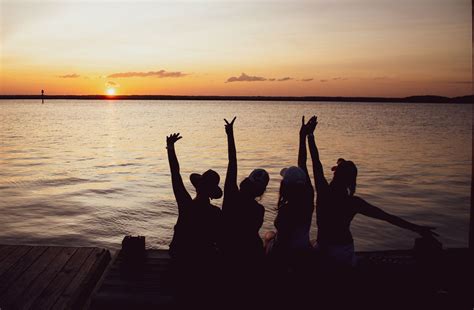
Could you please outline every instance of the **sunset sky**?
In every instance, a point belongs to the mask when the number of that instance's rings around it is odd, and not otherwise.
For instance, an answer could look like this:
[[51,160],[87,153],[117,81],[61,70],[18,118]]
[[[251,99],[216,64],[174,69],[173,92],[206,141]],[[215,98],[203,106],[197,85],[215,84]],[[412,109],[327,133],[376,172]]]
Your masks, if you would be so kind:
[[396,0],[229,1],[48,1],[0,0],[0,94],[39,94],[42,88],[48,94],[151,94],[190,95],[388,96],[435,95],[458,96],[471,94],[472,62],[472,13],[471,0]]

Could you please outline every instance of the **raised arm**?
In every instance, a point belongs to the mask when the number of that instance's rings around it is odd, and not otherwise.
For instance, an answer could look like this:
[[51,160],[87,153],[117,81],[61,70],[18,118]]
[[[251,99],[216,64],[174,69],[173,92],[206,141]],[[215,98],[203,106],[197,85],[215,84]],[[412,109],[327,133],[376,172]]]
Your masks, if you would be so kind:
[[356,201],[358,212],[366,216],[386,221],[396,226],[416,232],[424,237],[429,237],[438,236],[438,234],[432,231],[435,227],[423,226],[419,225],[406,221],[401,218],[386,212],[381,209],[370,204],[364,200],[358,197],[353,197]]
[[176,141],[182,138],[178,132],[167,137],[167,149],[168,157],[171,173],[172,185],[174,194],[179,208],[190,202],[192,199],[185,187],[182,178],[180,174],[180,169],[174,146]]
[[223,209],[228,203],[234,199],[234,195],[238,192],[237,179],[237,159],[235,142],[233,130],[233,125],[236,118],[235,116],[230,123],[225,119],[225,130],[227,135],[228,147],[228,165],[226,177],[224,187],[224,194]]
[[324,191],[328,189],[328,183],[324,175],[323,168],[319,157],[319,153],[316,144],[314,134],[315,129],[317,125],[317,117],[313,116],[308,123],[307,127],[308,135],[308,141],[310,153],[312,161],[314,179],[315,183],[316,192]]
[[306,141],[305,141],[307,133],[307,127],[305,123],[305,119],[303,115],[302,119],[302,123],[299,134],[299,141],[298,162],[298,167],[302,169],[305,173],[307,177],[308,184],[311,184],[308,171],[307,168],[307,156]]

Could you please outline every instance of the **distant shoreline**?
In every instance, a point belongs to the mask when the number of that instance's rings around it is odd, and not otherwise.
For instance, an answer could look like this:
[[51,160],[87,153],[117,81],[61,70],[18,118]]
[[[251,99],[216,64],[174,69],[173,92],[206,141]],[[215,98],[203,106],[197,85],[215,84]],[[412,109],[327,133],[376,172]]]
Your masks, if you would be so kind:
[[300,97],[284,96],[194,96],[172,95],[117,95],[113,96],[101,95],[46,95],[42,97],[41,95],[0,95],[0,100],[15,99],[29,99],[42,100],[40,99],[51,100],[69,99],[80,100],[195,100],[200,101],[204,100],[215,101],[308,101],[347,102],[382,102],[405,103],[455,103],[472,104],[474,100],[474,95],[449,98],[448,97],[427,95],[425,96],[413,96],[400,98],[380,97],[337,97],[315,96],[304,96]]

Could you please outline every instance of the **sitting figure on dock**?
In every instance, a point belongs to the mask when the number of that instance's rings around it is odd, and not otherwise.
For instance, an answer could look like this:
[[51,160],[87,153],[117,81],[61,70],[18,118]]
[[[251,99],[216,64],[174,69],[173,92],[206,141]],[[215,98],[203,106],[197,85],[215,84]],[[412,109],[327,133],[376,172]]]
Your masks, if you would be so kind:
[[171,173],[173,191],[178,205],[178,217],[177,222],[174,228],[174,234],[170,246],[170,254],[174,259],[183,260],[194,260],[207,261],[217,259],[218,253],[218,241],[221,235],[221,210],[210,203],[210,199],[217,199],[221,198],[223,193],[219,185],[220,178],[216,171],[208,170],[202,174],[194,173],[190,175],[191,182],[196,189],[196,196],[193,200],[185,187],[180,172],[179,165],[175,150],[175,142],[182,138],[178,133],[167,136],[167,150]]
[[437,234],[432,231],[433,227],[416,225],[393,215],[389,214],[354,195],[356,190],[357,166],[351,161],[347,161],[340,157],[337,161],[337,166],[333,167],[334,175],[330,184],[325,178],[314,136],[314,132],[318,122],[314,115],[307,124],[308,140],[312,160],[315,185],[317,195],[316,204],[316,215],[318,230],[316,249],[326,262],[338,266],[354,266],[356,262],[354,251],[354,245],[350,227],[351,222],[355,215],[359,213],[366,216],[386,221],[392,224],[418,233],[423,236],[430,237]]
[[263,169],[254,169],[240,184],[240,189],[237,184],[237,161],[236,148],[233,130],[233,125],[236,117],[230,123],[226,120],[225,130],[227,135],[228,143],[228,154],[229,160],[226,178],[224,186],[224,199],[222,209],[226,234],[226,242],[224,245],[224,253],[228,257],[234,258],[240,262],[255,262],[255,260],[262,260],[264,256],[263,243],[259,235],[259,231],[264,221],[264,217],[265,209],[256,199],[264,194],[269,181],[269,174]]
[[263,169],[254,169],[240,184],[240,189],[237,183],[237,158],[233,127],[236,116],[230,123],[226,120],[225,128],[228,142],[228,166],[224,188],[224,197],[222,209],[225,229],[225,242],[222,247],[225,260],[227,274],[226,279],[228,288],[226,292],[231,294],[226,299],[231,300],[237,300],[231,295],[238,292],[238,299],[244,307],[250,299],[254,303],[259,294],[258,285],[263,264],[264,256],[263,242],[259,234],[264,218],[265,209],[256,199],[264,194],[269,181],[269,174]]
[[301,263],[301,259],[308,256],[312,249],[309,235],[314,207],[314,192],[308,172],[306,164],[307,158],[307,153],[305,141],[307,133],[307,127],[304,122],[303,116],[299,137],[298,167],[294,166],[282,169],[280,173],[283,178],[280,186],[276,220],[274,222],[277,232],[267,232],[265,236],[266,251],[270,258],[278,264],[287,268],[298,267],[303,267]]

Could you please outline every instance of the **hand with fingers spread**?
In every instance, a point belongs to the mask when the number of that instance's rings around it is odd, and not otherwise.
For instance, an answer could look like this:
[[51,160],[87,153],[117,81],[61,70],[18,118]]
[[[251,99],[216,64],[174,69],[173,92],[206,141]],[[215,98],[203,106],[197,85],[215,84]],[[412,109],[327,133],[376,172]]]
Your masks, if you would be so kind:
[[175,142],[176,142],[183,137],[179,135],[181,134],[180,133],[173,133],[175,134],[170,134],[170,136],[167,136],[166,140],[167,144],[167,147],[171,147],[174,146]]
[[233,134],[233,126],[235,119],[236,121],[236,116],[235,116],[230,123],[225,119],[224,120],[226,124],[225,125],[225,130],[227,135]]

